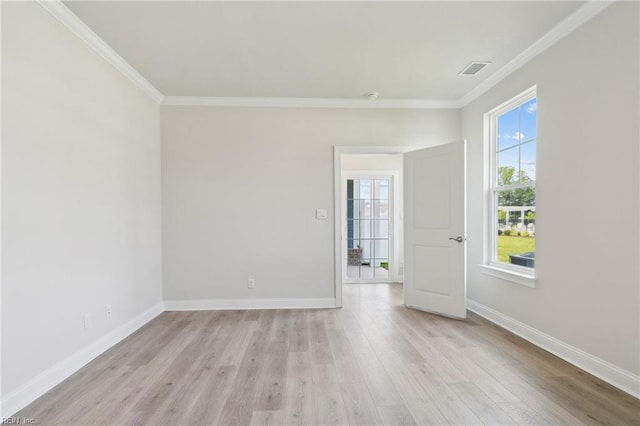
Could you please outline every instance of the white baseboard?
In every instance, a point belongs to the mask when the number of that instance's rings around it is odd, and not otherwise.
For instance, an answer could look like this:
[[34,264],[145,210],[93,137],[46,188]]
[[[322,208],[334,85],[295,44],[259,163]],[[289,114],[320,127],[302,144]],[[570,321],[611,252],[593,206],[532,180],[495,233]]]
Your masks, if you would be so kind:
[[9,394],[2,402],[2,419],[15,414],[58,384],[62,382],[88,363],[107,350],[134,332],[164,311],[161,303],[159,303],[89,345],[50,368]]
[[302,299],[290,298],[284,299],[213,299],[191,300],[170,300],[164,302],[164,310],[169,311],[213,310],[243,310],[266,309],[295,309],[318,308],[336,308],[336,298],[306,298]]
[[277,309],[330,308],[336,308],[336,298],[310,298],[308,299],[230,299],[186,300],[166,301],[156,305],[72,355],[50,368],[9,394],[0,403],[1,410],[0,417],[6,418],[14,414],[63,381],[101,354],[134,332],[164,311],[216,310]]
[[636,375],[610,363],[538,330],[499,312],[470,299],[467,299],[467,308],[472,311],[557,356],[637,398],[640,398],[640,376]]

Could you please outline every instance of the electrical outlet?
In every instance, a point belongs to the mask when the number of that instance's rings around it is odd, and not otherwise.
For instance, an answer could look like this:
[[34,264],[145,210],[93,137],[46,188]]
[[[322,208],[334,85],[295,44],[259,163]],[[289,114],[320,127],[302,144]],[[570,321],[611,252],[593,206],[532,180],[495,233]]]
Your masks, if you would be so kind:
[[248,281],[248,288],[251,289],[255,289],[255,279],[253,278],[249,278]]
[[112,310],[111,305],[107,304],[105,307],[105,315],[107,318],[111,317],[112,314]]
[[89,314],[85,314],[84,317],[84,328],[87,329],[91,328],[91,315]]

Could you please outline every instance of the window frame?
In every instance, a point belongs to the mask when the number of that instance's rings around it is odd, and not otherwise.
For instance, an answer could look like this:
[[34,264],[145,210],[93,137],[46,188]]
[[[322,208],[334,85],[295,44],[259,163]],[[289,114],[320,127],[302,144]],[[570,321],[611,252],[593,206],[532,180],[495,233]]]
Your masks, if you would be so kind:
[[[485,222],[487,233],[485,240],[485,253],[482,273],[507,280],[530,287],[535,287],[536,269],[497,261],[498,209],[498,195],[500,191],[531,187],[536,188],[537,174],[538,123],[536,117],[536,178],[531,182],[520,182],[502,186],[498,186],[498,166],[497,162],[498,146],[497,128],[498,118],[502,115],[532,100],[537,98],[537,87],[533,86],[484,114],[485,134],[485,145],[488,149],[488,168],[486,199],[487,204]],[[522,141],[517,144],[522,147]]]

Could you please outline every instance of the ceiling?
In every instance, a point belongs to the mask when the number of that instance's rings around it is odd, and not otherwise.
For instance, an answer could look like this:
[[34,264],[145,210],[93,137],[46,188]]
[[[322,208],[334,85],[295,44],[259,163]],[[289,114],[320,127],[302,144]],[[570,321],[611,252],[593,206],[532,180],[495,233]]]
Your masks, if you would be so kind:
[[[316,98],[361,98],[369,92],[380,92],[380,99],[458,99],[476,87],[585,3],[580,1],[524,1],[502,2],[491,1],[367,2],[300,2],[124,1],[68,1],[64,4],[165,96]],[[462,76],[458,73],[472,61],[492,61],[490,65],[475,76]]]

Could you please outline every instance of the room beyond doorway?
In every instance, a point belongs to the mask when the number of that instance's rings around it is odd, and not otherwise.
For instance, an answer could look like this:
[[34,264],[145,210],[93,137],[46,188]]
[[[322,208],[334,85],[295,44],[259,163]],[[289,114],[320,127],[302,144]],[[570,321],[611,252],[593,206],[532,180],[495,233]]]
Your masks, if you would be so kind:
[[341,192],[342,264],[342,279],[344,283],[357,283],[401,282],[402,263],[401,189],[402,154],[343,154],[341,164]]
[[381,176],[357,175],[345,177],[346,195],[346,251],[347,259],[346,282],[388,281],[390,276],[389,271],[392,264],[390,255],[393,241],[392,222],[393,211],[392,198],[393,193],[392,188],[393,180],[392,176]]

